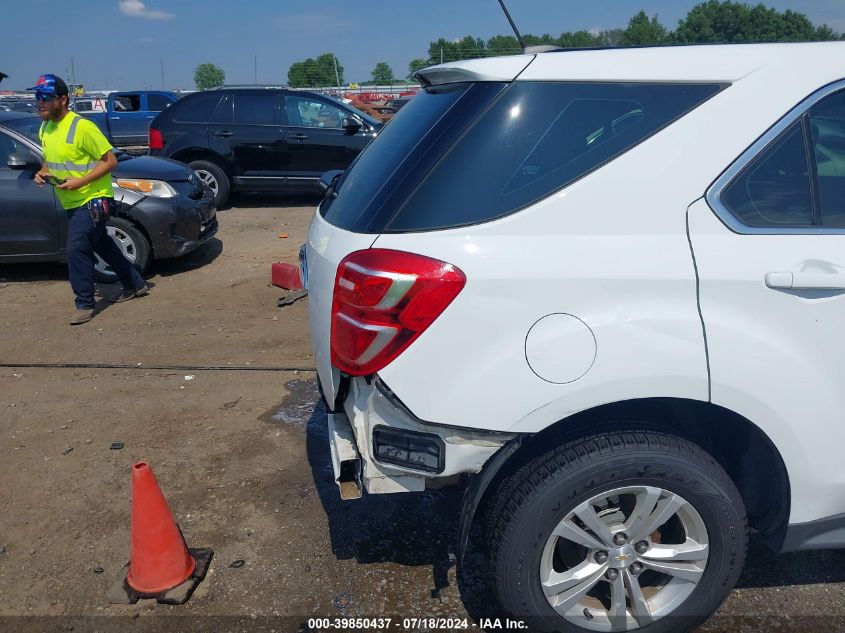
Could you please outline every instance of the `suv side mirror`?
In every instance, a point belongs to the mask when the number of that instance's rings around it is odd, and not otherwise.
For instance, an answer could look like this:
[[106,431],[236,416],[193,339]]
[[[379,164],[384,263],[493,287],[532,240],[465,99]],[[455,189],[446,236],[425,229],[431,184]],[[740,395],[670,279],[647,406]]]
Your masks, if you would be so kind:
[[343,121],[343,127],[349,134],[353,134],[357,132],[362,126],[362,122],[355,117],[351,116],[346,116]]
[[30,169],[39,170],[42,165],[40,158],[30,151],[26,150],[20,150],[12,154],[8,157],[7,165],[10,169],[21,170]]
[[316,185],[318,192],[324,197],[326,197],[334,192],[334,188],[338,180],[343,173],[343,170],[331,170],[323,174]]

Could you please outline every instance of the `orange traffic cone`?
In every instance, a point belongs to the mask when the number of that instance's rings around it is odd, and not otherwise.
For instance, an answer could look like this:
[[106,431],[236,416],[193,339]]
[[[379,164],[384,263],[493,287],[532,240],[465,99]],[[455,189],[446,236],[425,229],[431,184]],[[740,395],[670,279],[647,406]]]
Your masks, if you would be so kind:
[[139,593],[148,594],[160,593],[179,585],[190,577],[196,565],[178,528],[151,469],[146,462],[138,462],[132,468],[132,499],[130,567],[126,583]]
[[132,466],[131,487],[132,510],[131,517],[131,547],[128,571],[112,593],[113,601],[134,603],[141,597],[154,597],[161,602],[172,604],[181,604],[187,600],[204,577],[214,552],[208,549],[189,550],[182,534],[173,517],[149,465],[143,461]]

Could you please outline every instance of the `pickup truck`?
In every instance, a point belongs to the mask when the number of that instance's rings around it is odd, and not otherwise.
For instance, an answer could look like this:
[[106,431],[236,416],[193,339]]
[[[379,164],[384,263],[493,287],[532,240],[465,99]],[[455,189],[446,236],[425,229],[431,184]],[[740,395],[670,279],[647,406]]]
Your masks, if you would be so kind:
[[109,95],[106,101],[106,112],[79,113],[94,122],[114,146],[127,150],[145,150],[148,144],[148,129],[150,123],[158,113],[177,101],[178,97],[175,93],[160,91],[140,91],[136,92],[116,92]]

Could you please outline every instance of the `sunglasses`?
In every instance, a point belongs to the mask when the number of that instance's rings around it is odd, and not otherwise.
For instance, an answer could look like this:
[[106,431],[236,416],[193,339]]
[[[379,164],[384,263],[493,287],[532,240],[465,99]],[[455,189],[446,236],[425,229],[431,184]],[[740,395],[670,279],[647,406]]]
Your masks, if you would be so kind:
[[54,99],[59,98],[59,95],[53,94],[41,93],[39,92],[35,94],[35,100],[45,102]]

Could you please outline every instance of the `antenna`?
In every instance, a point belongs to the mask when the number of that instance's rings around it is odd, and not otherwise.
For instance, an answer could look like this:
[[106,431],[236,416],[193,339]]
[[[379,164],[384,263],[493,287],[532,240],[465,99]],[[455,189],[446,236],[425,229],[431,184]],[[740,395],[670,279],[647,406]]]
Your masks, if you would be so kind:
[[513,20],[503,0],[498,0],[506,17],[509,22],[512,29],[523,51],[527,48],[524,40]]

